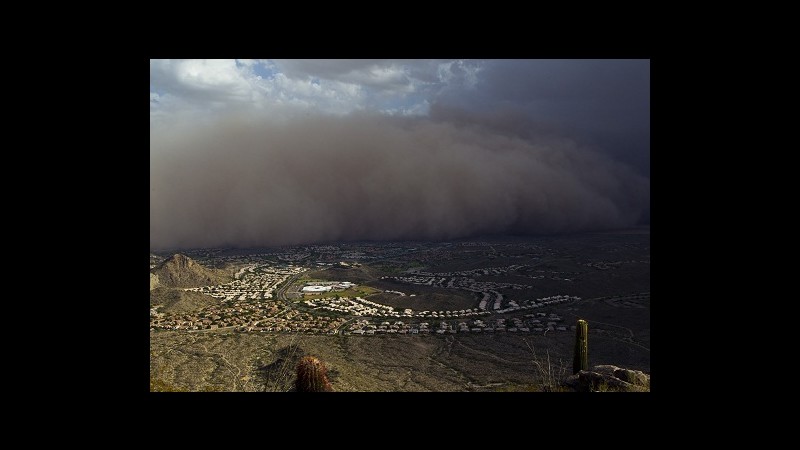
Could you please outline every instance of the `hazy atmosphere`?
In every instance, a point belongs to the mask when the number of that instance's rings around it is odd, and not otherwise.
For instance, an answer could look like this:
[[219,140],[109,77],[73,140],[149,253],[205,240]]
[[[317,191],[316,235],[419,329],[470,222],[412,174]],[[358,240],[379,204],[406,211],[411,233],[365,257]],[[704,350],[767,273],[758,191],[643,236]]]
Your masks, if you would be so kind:
[[649,61],[495,60],[474,61],[446,60],[339,60],[335,61],[227,60],[198,61],[150,60],[150,243],[152,248],[279,245],[344,240],[447,239],[494,233],[535,234],[622,228],[650,222]]

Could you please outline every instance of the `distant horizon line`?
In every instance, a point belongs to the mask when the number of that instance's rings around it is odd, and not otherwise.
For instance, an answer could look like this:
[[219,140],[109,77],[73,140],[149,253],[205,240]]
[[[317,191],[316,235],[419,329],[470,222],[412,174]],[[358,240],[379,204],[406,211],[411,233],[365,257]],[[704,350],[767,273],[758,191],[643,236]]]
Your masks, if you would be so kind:
[[582,231],[552,233],[528,234],[502,233],[478,235],[474,236],[449,239],[435,239],[379,240],[371,240],[367,239],[361,240],[321,241],[291,244],[258,245],[250,246],[242,246],[230,245],[211,247],[182,247],[150,248],[150,253],[156,253],[205,250],[233,250],[256,249],[276,249],[303,246],[346,245],[372,243],[379,244],[404,243],[412,243],[429,244],[474,241],[484,240],[540,238],[563,237],[591,234],[650,234],[651,224],[642,224],[629,227],[606,230]]

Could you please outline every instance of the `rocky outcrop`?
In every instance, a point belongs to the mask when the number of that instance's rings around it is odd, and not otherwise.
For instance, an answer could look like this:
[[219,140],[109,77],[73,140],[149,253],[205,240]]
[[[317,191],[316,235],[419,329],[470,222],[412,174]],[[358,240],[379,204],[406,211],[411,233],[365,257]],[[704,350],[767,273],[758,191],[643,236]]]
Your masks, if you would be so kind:
[[641,371],[626,369],[611,365],[599,365],[593,367],[589,370],[582,370],[576,374],[568,378],[564,383],[569,387],[579,392],[601,392],[605,391],[620,392],[649,392],[650,388],[650,376]]
[[159,279],[157,274],[151,273],[150,276],[150,289],[151,291],[157,287],[159,283]]
[[[158,286],[185,288],[224,284],[232,280],[232,278],[226,271],[215,269],[205,267],[186,256],[181,254],[176,254],[162,263],[159,267],[151,270],[151,274],[157,275],[158,279]],[[152,277],[151,279],[151,287],[153,286]]]

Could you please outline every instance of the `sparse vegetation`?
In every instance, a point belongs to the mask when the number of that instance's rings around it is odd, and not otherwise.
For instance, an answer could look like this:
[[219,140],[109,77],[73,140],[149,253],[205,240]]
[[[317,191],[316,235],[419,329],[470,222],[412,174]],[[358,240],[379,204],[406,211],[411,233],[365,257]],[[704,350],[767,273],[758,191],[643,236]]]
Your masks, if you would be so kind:
[[258,364],[256,368],[256,372],[263,385],[262,391],[267,392],[287,392],[293,389],[294,375],[294,369],[302,355],[304,351],[298,344],[293,336],[288,345],[278,350],[275,360],[271,363],[266,365]]
[[534,390],[541,392],[563,392],[569,390],[564,387],[564,382],[567,377],[567,367],[561,358],[556,365],[551,359],[549,350],[546,350],[546,357],[542,358],[538,356],[534,347],[530,345],[526,338],[525,342],[532,354],[532,363],[536,370],[536,374],[538,379],[538,384]]
[[186,392],[186,390],[179,387],[175,386],[160,379],[155,379],[151,377],[150,380],[150,392]]

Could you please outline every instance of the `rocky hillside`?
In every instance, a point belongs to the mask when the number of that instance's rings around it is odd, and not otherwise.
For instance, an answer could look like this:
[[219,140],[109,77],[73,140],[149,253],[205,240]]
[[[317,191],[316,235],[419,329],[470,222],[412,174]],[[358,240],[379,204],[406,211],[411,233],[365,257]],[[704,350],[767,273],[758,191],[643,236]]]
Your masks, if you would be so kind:
[[[151,269],[151,274],[157,275],[157,285],[163,287],[177,287],[181,288],[194,287],[223,284],[232,281],[230,274],[223,270],[208,268],[181,254],[176,254],[163,262],[158,267]],[[151,287],[153,287],[152,276],[151,278]]]

